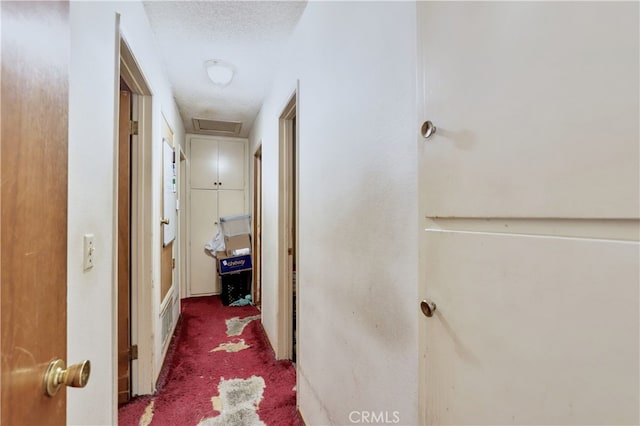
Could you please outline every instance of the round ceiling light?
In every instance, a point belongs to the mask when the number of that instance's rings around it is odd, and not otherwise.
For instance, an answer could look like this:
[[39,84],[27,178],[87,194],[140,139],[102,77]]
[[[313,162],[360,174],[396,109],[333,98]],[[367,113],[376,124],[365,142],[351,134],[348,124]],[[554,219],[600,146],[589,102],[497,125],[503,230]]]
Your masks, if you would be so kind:
[[206,61],[204,65],[208,76],[211,81],[216,85],[221,86],[227,86],[232,80],[234,76],[235,70],[234,66],[230,64],[220,60],[212,60]]

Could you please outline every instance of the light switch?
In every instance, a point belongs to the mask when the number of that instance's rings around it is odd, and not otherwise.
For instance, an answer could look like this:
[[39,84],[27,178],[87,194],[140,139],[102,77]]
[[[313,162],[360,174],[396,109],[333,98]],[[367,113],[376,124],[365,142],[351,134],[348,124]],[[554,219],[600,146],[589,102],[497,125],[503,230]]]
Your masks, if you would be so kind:
[[95,249],[94,234],[85,234],[83,240],[84,244],[83,245],[83,266],[85,271],[93,267],[95,258]]

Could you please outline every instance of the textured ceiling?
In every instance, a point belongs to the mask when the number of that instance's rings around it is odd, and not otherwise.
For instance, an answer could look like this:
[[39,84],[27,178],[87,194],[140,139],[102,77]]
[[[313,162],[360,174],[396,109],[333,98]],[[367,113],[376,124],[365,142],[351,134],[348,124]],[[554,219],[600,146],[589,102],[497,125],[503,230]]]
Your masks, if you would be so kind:
[[[145,1],[144,6],[152,29],[187,132],[194,132],[192,118],[199,118],[243,122],[240,136],[246,137],[269,87],[284,44],[296,25],[306,6],[306,2],[298,1],[277,2],[265,1]],[[220,59],[236,66],[236,73],[232,82],[226,87],[218,87],[209,82],[203,62],[210,59]]]

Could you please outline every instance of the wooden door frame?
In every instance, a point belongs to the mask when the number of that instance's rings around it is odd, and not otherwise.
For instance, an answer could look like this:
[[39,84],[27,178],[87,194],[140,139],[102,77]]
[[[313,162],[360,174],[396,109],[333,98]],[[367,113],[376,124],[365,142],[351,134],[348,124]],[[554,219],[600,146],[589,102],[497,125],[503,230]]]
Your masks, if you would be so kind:
[[179,159],[176,163],[177,167],[179,199],[178,218],[178,264],[179,269],[178,274],[179,285],[178,286],[179,291],[178,300],[180,300],[187,297],[187,264],[186,260],[187,246],[187,216],[186,212],[188,188],[187,187],[187,166],[188,160],[183,146],[179,144]]
[[252,295],[254,304],[259,307],[261,305],[262,263],[262,246],[261,242],[262,222],[262,139],[256,149],[253,156],[254,161],[253,168],[253,235],[252,248],[253,256]]
[[[138,135],[132,137],[131,176],[131,325],[131,345],[138,345],[138,359],[131,362],[131,396],[153,393],[153,361],[152,286],[152,258],[153,254],[152,235],[153,231],[152,208],[152,94],[144,76],[122,33],[120,33],[120,69],[119,74],[131,89],[133,102],[132,115],[138,122]],[[115,172],[117,177],[117,163]],[[113,321],[117,323],[117,317]]]
[[118,296],[117,300],[118,308],[118,337],[117,342],[118,350],[118,405],[128,402],[131,398],[130,370],[131,364],[130,358],[131,348],[130,335],[131,331],[130,314],[131,295],[130,252],[131,242],[130,215],[131,211],[130,198],[131,178],[130,174],[131,124],[132,93],[126,82],[122,79],[120,80],[118,150],[118,183],[117,188],[118,196],[117,200],[118,210],[117,222],[118,244],[117,248],[118,252],[117,264]]
[[[296,127],[293,126],[293,119],[298,116],[298,83],[296,88],[288,100],[279,118],[279,194],[278,207],[279,211],[278,220],[278,282],[277,297],[278,305],[277,312],[278,336],[275,350],[277,359],[291,359],[293,347],[292,330],[292,317],[293,313],[292,298],[292,287],[293,285],[289,252],[289,238],[288,231],[291,219],[289,212],[292,200],[292,193],[298,189],[292,187],[291,173],[297,173],[298,166],[292,172],[291,167],[293,157],[293,132],[297,136],[299,122],[296,118]],[[300,280],[297,272],[296,287]],[[299,251],[299,244],[295,244],[295,250]],[[296,314],[298,317],[300,311],[296,310]],[[298,209],[296,204],[295,208],[296,214]],[[297,157],[300,150],[296,150]],[[295,182],[299,182],[298,175]],[[298,258],[298,252],[294,256]]]

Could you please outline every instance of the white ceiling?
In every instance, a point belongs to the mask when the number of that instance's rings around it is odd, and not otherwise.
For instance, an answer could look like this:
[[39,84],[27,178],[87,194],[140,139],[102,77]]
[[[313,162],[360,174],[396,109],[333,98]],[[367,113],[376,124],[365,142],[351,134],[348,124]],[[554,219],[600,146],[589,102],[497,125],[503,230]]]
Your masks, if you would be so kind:
[[[144,1],[144,6],[152,29],[187,132],[194,133],[192,118],[199,118],[228,121],[239,121],[243,123],[240,136],[247,136],[269,87],[284,44],[296,25],[306,6],[305,1],[203,1]],[[236,66],[236,73],[232,82],[226,87],[217,87],[209,81],[203,63],[210,59],[220,59]]]

